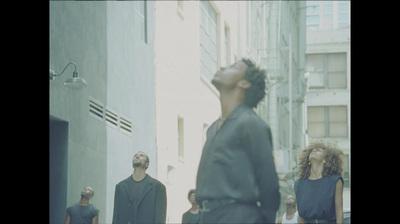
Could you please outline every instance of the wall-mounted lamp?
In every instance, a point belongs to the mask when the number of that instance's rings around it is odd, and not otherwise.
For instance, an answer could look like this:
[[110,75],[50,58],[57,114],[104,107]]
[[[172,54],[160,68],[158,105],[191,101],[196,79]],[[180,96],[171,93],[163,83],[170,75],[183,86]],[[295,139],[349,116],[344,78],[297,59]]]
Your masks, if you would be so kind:
[[72,62],[71,62],[67,64],[63,71],[59,74],[54,74],[56,73],[52,70],[50,70],[50,80],[54,80],[56,76],[59,76],[64,73],[65,69],[71,64],[74,65],[75,69],[73,73],[73,77],[68,79],[64,82],[64,86],[65,86],[71,89],[76,90],[87,86],[87,82],[83,79],[78,77],[78,74],[76,64]]

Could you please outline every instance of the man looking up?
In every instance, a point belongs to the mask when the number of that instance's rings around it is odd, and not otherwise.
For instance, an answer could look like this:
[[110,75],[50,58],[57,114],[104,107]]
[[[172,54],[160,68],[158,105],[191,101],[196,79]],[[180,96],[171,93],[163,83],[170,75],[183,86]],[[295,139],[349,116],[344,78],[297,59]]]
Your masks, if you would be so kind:
[[166,223],[166,209],[167,203],[166,192],[166,188],[161,182],[147,174],[146,171],[149,166],[149,158],[146,153],[139,151],[134,156],[132,160],[133,174],[128,177],[117,184],[115,188],[113,219],[112,224],[143,224]]
[[280,202],[279,185],[272,152],[272,140],[270,128],[252,109],[265,97],[265,71],[260,69],[249,59],[243,59],[230,66],[221,68],[214,76],[212,83],[220,93],[221,117],[212,124],[207,131],[207,139],[202,154],[198,170],[196,184],[196,200],[203,210],[203,223],[274,223]]

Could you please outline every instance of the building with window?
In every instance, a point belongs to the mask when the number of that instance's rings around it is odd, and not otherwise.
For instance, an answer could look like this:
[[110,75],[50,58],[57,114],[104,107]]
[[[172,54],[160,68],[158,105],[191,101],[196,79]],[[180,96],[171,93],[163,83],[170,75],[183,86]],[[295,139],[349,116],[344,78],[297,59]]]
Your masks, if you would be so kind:
[[336,143],[345,153],[344,192],[344,210],[350,210],[350,151],[350,130],[351,126],[350,115],[351,106],[350,101],[350,75],[350,1],[307,1],[306,8],[307,42],[306,57],[307,71],[309,72],[308,85],[308,92],[306,96],[306,116],[305,121],[307,128],[307,142],[321,139]]

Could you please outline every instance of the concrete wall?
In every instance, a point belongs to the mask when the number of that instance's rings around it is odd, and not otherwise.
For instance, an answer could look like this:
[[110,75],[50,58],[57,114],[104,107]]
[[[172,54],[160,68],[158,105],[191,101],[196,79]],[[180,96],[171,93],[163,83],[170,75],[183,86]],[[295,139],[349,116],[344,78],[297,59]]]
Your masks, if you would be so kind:
[[[64,79],[72,77],[73,66],[68,67],[64,74],[49,83],[49,114],[69,123],[67,193],[67,206],[79,201],[82,188],[91,185],[95,191],[95,196],[92,201],[101,211],[105,211],[106,198],[107,192],[106,186],[107,178],[106,174],[107,166],[106,156],[107,152],[107,142],[106,127],[96,120],[89,117],[88,106],[89,95],[105,103],[107,91],[103,91],[106,87],[107,78],[106,19],[106,2],[63,2],[50,2],[49,47],[49,67],[59,74],[70,61],[76,63],[79,76],[87,81],[88,85],[85,89],[74,91],[63,86]],[[100,214],[100,220],[104,220],[105,213]],[[60,224],[65,220],[59,220]]]
[[[157,177],[157,165],[155,129],[155,92],[154,69],[154,2],[148,2],[147,13],[148,42],[144,43],[136,34],[133,15],[134,7],[134,2],[99,1],[93,2],[69,1],[50,1],[50,41],[49,48],[50,58],[49,67],[59,74],[68,62],[76,62],[79,76],[86,80],[88,84],[86,88],[74,91],[63,87],[64,80],[72,76],[73,67],[66,70],[64,74],[49,83],[49,99],[50,115],[69,123],[68,156],[68,185],[67,206],[79,201],[82,188],[86,186],[92,186],[95,191],[95,196],[91,201],[100,211],[100,223],[111,223],[115,185],[132,173],[131,161],[135,152],[139,150],[145,151],[150,156],[150,165],[148,172],[152,177]],[[89,110],[89,101],[95,102],[103,107],[104,116],[106,110],[114,113],[118,119],[123,118],[131,122],[132,126],[131,132],[124,132],[119,125],[114,125],[102,118],[93,115]]]

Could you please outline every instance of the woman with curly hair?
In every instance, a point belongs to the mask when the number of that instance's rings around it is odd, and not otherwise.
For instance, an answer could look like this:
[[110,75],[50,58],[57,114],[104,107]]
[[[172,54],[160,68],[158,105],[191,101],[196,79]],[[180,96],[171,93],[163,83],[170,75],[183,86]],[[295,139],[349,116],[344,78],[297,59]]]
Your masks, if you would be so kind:
[[299,160],[298,169],[299,179],[295,181],[294,188],[297,200],[298,212],[299,212],[298,221],[300,223],[343,223],[343,182],[342,173],[343,169],[344,153],[333,145],[325,142],[312,142],[304,150],[300,151],[298,159]]

